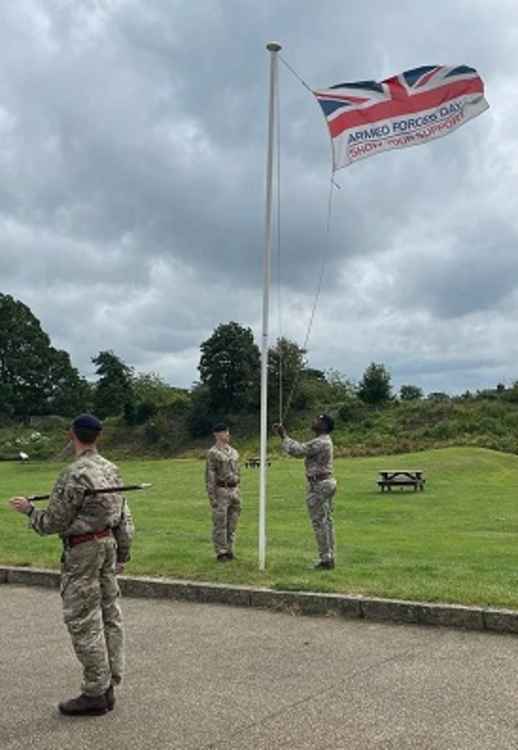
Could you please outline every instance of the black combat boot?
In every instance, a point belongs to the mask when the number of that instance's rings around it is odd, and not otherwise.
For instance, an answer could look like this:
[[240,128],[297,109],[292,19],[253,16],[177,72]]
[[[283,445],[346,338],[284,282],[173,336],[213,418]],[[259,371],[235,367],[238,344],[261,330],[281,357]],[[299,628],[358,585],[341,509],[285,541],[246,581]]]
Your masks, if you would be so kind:
[[324,570],[333,569],[335,568],[335,564],[334,560],[330,560],[326,561],[321,561],[314,565],[314,569],[317,570]]
[[105,693],[105,698],[108,711],[112,711],[115,705],[115,699],[114,688],[111,683],[109,687]]
[[90,696],[83,693],[77,698],[66,701],[59,704],[59,710],[62,714],[72,716],[97,715],[102,715],[106,713],[108,709],[105,693],[99,696]]
[[216,558],[218,562],[227,562],[230,558],[228,557],[228,553],[221,553],[217,555],[217,558]]

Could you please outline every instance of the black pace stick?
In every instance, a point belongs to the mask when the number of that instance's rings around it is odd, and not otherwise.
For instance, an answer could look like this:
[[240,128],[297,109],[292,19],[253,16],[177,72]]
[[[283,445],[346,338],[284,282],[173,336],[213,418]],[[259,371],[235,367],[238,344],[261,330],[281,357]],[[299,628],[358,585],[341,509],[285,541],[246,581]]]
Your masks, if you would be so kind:
[[[85,495],[89,495],[117,493],[140,490],[145,490],[153,485],[150,483],[140,483],[142,484],[128,485],[116,487],[100,488],[91,488],[85,490]],[[42,495],[38,495],[28,496],[26,499],[31,502],[39,501],[49,499],[51,495],[49,494],[44,494]]]

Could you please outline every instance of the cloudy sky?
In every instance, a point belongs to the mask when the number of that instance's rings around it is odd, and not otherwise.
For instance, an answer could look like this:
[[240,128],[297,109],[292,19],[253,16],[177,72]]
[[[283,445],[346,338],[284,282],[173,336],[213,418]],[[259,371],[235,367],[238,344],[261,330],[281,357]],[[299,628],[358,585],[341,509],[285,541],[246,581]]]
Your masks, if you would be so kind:
[[199,346],[221,322],[235,320],[252,328],[260,342],[263,262],[268,61],[265,43],[273,38],[283,44],[283,58],[315,89],[346,80],[380,79],[425,64],[467,64],[477,68],[485,82],[490,109],[455,132],[426,145],[382,154],[337,172],[330,240],[325,234],[330,168],[329,136],[317,102],[284,65],[280,66],[281,116],[281,278],[274,281],[271,334],[304,341],[324,252],[324,284],[309,342],[308,358],[312,367],[337,369],[356,381],[371,361],[382,362],[391,370],[396,387],[404,382],[453,393],[518,380],[518,112],[517,97],[518,4],[513,0],[403,0],[345,3],[341,0],[20,0],[2,3],[0,39],[0,289],[29,305],[56,347],[66,349],[84,376],[94,375],[90,357],[109,348],[139,371],[155,371],[173,385],[188,386],[198,377]]

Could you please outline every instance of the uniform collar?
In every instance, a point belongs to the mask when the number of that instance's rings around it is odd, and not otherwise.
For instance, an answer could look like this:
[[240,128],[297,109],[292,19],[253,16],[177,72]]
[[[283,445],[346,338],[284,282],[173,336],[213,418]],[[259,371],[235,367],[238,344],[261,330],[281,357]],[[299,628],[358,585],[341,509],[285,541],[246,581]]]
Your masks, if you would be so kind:
[[96,448],[92,446],[93,447],[87,447],[85,448],[77,454],[76,455],[76,459],[83,456],[92,454],[93,455],[97,454],[97,450]]

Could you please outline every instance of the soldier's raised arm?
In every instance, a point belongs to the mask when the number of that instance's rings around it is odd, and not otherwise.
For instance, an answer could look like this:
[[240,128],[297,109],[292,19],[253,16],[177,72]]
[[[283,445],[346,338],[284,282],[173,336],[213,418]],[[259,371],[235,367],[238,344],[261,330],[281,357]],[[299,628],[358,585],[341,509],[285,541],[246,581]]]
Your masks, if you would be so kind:
[[304,443],[301,443],[286,435],[281,445],[282,450],[293,457],[310,457],[317,454],[319,450],[319,442],[318,438],[312,440]]
[[284,452],[294,457],[306,457],[314,455],[318,452],[319,447],[318,442],[318,438],[312,440],[305,443],[302,443],[290,438],[284,425],[276,423],[273,426],[274,433],[279,435],[282,440],[281,447]]

